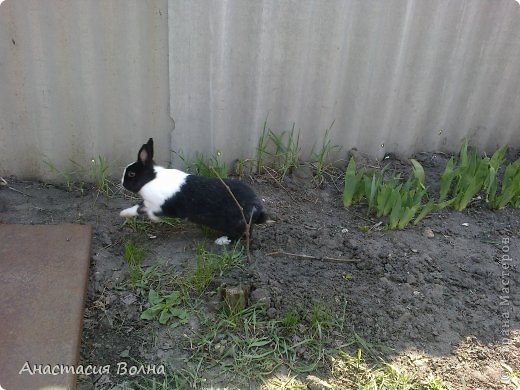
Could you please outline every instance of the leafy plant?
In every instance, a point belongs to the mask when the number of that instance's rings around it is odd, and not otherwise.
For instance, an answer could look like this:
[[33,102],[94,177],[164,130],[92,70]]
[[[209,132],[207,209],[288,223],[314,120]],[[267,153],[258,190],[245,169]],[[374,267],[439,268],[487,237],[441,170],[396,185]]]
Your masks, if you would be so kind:
[[354,203],[358,202],[364,194],[363,179],[364,175],[364,171],[357,171],[356,166],[355,160],[351,158],[346,169],[344,179],[344,188],[342,198],[344,207],[350,207]]
[[490,161],[489,173],[484,185],[486,189],[486,199],[491,209],[501,209],[510,203],[515,207],[520,207],[520,159],[507,165],[503,174],[500,193],[497,192],[498,188],[498,184],[497,173],[501,164],[502,164],[505,153],[501,147],[493,156]]
[[386,178],[385,173],[387,166],[378,171],[366,172],[357,172],[354,160],[350,159],[345,174],[345,185],[343,193],[343,205],[347,207],[364,197],[368,205],[368,213],[375,212],[378,217],[388,217],[387,228],[392,229],[397,228],[401,229],[408,225],[413,219],[416,224],[438,206],[431,200],[424,205],[424,201],[428,196],[425,184],[425,174],[422,166],[417,160],[411,159],[412,173],[404,185],[399,174]]
[[159,323],[165,325],[169,323],[174,327],[184,324],[188,322],[188,311],[180,306],[182,302],[182,294],[178,291],[173,291],[169,294],[161,297],[158,292],[153,289],[149,290],[148,300],[151,306],[141,314],[141,319],[146,320],[151,320],[158,317]]
[[440,188],[439,201],[443,202],[451,193],[451,203],[455,209],[460,211],[467,207],[470,202],[480,191],[485,190],[487,203],[491,209],[501,209],[510,203],[516,207],[520,206],[515,200],[520,196],[519,172],[520,168],[519,160],[506,166],[502,179],[501,193],[498,193],[498,186],[499,172],[504,161],[508,147],[505,145],[496,151],[491,157],[480,157],[476,150],[468,150],[468,144],[465,140],[460,149],[457,161],[453,156],[448,162],[440,180]]

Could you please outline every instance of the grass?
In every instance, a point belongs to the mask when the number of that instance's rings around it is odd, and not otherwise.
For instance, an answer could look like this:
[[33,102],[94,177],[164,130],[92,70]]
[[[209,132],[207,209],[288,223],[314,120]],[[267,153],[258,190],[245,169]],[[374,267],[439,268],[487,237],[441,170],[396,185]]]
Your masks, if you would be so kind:
[[267,122],[264,122],[264,126],[257,145],[256,158],[257,173],[261,173],[265,171],[267,167],[272,168],[279,175],[279,180],[283,180],[295,168],[299,165],[299,155],[301,150],[300,141],[300,132],[295,130],[295,125],[294,123],[290,131],[283,131],[280,133],[276,133],[271,129],[267,127]]
[[[196,331],[184,333],[186,352],[175,365],[175,369],[167,367],[165,376],[136,377],[123,385],[133,389],[155,389],[198,388],[222,384],[249,385],[256,384],[266,389],[279,388],[282,383],[286,384],[285,388],[305,388],[308,379],[302,380],[310,373],[328,373],[321,381],[337,388],[386,389],[445,389],[440,378],[430,378],[428,382],[423,382],[385,362],[379,347],[372,345],[357,335],[350,335],[345,332],[346,306],[339,313],[317,301],[308,308],[301,306],[291,308],[279,319],[268,318],[266,305],[253,305],[240,310],[227,310],[223,304],[215,314],[209,315],[201,304],[200,293],[210,293],[207,289],[214,277],[235,265],[240,265],[243,259],[242,247],[238,245],[218,252],[211,251],[203,243],[196,246],[197,265],[194,271],[186,276],[162,282],[154,277],[169,277],[156,271],[152,272],[153,278],[140,280],[150,283],[146,289],[148,305],[141,315],[142,320],[157,322],[162,326],[175,327],[185,325],[191,317],[195,317],[199,325]],[[124,244],[124,258],[130,264],[141,264],[144,252],[141,245],[129,240]],[[279,372],[286,372],[286,380],[280,377]],[[348,274],[344,280],[352,280]],[[214,385],[211,378],[216,378]]]
[[123,248],[124,250],[123,259],[127,262],[128,266],[129,278],[132,286],[136,287],[141,284],[145,275],[141,266],[142,261],[144,258],[144,249],[141,244],[135,241],[131,240],[127,240],[124,244]]
[[229,170],[221,152],[217,150],[212,154],[214,155],[207,156],[201,153],[196,152],[192,159],[186,157],[182,151],[174,152],[185,165],[187,172],[197,175],[217,178],[215,177],[227,178]]
[[324,179],[324,174],[331,169],[331,153],[341,150],[341,146],[337,145],[333,145],[330,136],[330,132],[334,123],[333,121],[330,126],[325,132],[320,149],[316,153],[314,145],[311,152],[311,165],[314,169],[314,179],[315,183],[319,186],[323,183]]
[[85,183],[83,180],[86,175],[85,169],[79,164],[73,160],[69,160],[73,167],[74,168],[66,171],[59,170],[51,161],[45,160],[42,162],[47,166],[51,173],[55,176],[57,181],[64,183],[65,187],[68,192],[72,192],[75,190],[79,190],[83,195],[85,190]]
[[99,194],[105,195],[106,197],[110,197],[114,195],[114,190],[115,186],[111,178],[111,173],[108,166],[108,162],[106,158],[99,155],[97,159],[92,159],[90,166],[88,169],[71,159],[70,161],[72,168],[65,171],[60,170],[50,161],[44,160],[44,163],[55,176],[57,180],[63,182],[68,192],[78,190],[84,195],[87,186],[85,180],[91,180],[93,189]]
[[102,194],[108,197],[112,196],[114,193],[113,189],[114,185],[111,179],[111,175],[106,158],[99,155],[97,159],[92,159],[90,169],[95,188],[97,190],[98,194]]
[[196,263],[195,268],[191,276],[188,284],[198,293],[203,293],[216,276],[220,274],[234,266],[239,266],[243,264],[245,258],[242,245],[237,241],[229,250],[225,245],[220,253],[213,252],[207,249],[205,243],[199,243],[196,247]]
[[135,232],[145,234],[149,236],[152,236],[158,233],[158,230],[162,227],[175,227],[182,223],[182,220],[175,218],[162,217],[159,222],[154,222],[146,218],[133,217],[131,218],[125,218],[122,224],[123,226],[127,226]]

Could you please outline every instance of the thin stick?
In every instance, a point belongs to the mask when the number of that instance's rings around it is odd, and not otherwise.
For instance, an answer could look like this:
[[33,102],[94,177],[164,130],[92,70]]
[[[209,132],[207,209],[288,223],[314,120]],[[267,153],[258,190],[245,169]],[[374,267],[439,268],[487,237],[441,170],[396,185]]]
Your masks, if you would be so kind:
[[13,191],[21,194],[28,197],[32,197],[32,196],[28,194],[14,188],[8,185],[8,182],[2,177],[0,177],[0,181],[9,189]]
[[298,254],[290,253],[282,251],[278,251],[266,254],[266,256],[286,256],[302,258],[309,259],[324,261],[343,263],[345,263],[358,262],[362,260],[358,259],[344,259],[328,257],[327,256],[321,257],[303,254]]
[[250,217],[249,224],[245,216],[243,208],[238,201],[233,193],[229,187],[220,176],[212,166],[211,168],[216,176],[220,181],[226,189],[233,199],[238,208],[239,209],[246,227],[245,233],[246,243],[246,252],[248,263],[252,262],[251,261],[250,248],[250,229],[253,215],[256,210],[254,207]]

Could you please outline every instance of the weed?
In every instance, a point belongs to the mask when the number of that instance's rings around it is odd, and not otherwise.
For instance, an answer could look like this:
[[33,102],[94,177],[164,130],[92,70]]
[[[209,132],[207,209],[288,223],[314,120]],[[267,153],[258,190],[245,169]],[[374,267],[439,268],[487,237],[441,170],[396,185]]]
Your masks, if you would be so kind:
[[180,306],[182,301],[182,294],[178,291],[171,291],[168,295],[162,296],[156,291],[150,288],[148,298],[150,307],[141,314],[141,319],[146,320],[151,320],[157,317],[159,318],[159,323],[165,325],[169,323],[173,328],[188,322],[188,311]]
[[312,308],[309,321],[311,330],[312,330],[313,334],[317,336],[320,340],[323,338],[323,331],[324,329],[332,327],[333,323],[333,319],[331,311],[319,304],[315,303]]
[[123,259],[127,262],[129,269],[129,278],[132,286],[136,287],[143,279],[144,273],[141,267],[141,263],[144,258],[144,250],[142,246],[136,242],[131,240],[127,240],[124,245],[124,250]]
[[264,122],[263,129],[257,145],[256,152],[256,173],[260,174],[263,173],[264,167],[264,161],[267,154],[268,140],[269,140],[268,135],[269,131],[270,131],[267,127],[267,118]]
[[321,147],[317,153],[314,150],[314,145],[311,152],[311,158],[312,164],[311,164],[314,168],[315,173],[314,176],[314,181],[318,186],[322,184],[324,179],[324,172],[328,170],[331,165],[330,160],[330,156],[333,151],[342,149],[340,145],[332,145],[329,133],[334,123],[333,121],[329,128],[326,130],[323,138]]
[[[301,149],[299,141],[300,141],[300,133],[295,131],[295,123],[290,131],[284,131],[279,134],[274,133],[270,128],[267,132],[267,140],[265,138],[263,133],[261,138],[262,146],[262,160],[266,154],[270,157],[272,166],[280,176],[280,180],[283,180],[287,174],[291,173],[293,169],[299,165],[299,154]],[[270,152],[266,150],[267,146],[265,142],[269,141],[274,147],[274,151]]]
[[353,277],[352,273],[348,272],[350,273],[345,273],[342,275],[343,279],[347,282],[350,282],[353,278]]
[[[201,154],[196,154],[194,165],[195,173],[200,176],[215,177],[226,178],[228,173],[228,169],[226,163],[222,159],[222,154],[220,151],[216,151],[213,155],[208,158]],[[217,174],[216,176],[215,171]]]
[[283,318],[280,322],[281,326],[286,329],[291,331],[294,330],[301,320],[300,315],[297,309],[293,308],[286,312]]
[[67,191],[71,192],[77,189],[83,194],[85,189],[85,183],[83,179],[85,175],[85,169],[79,164],[73,160],[69,160],[75,168],[72,170],[66,171],[62,171],[56,168],[56,166],[52,163],[50,161],[44,160],[44,163],[49,169],[58,179],[60,181],[64,183]]
[[351,354],[341,350],[337,355],[332,357],[332,365],[331,370],[333,383],[339,388],[376,389],[420,389],[443,390],[447,388],[439,377],[431,377],[427,381],[421,382],[412,375],[399,369],[393,365],[386,362],[379,351],[377,347],[369,343],[358,335],[355,336],[353,344],[357,349],[355,354]]
[[93,181],[98,194],[100,193],[108,197],[112,196],[114,193],[113,189],[114,185],[110,179],[111,174],[108,166],[106,158],[98,156],[97,160],[92,158],[90,168]]
[[234,266],[241,265],[244,259],[243,248],[238,241],[231,249],[224,247],[221,253],[212,252],[207,250],[204,243],[197,244],[196,249],[196,266],[193,274],[191,278],[191,284],[197,292],[202,293],[211,282],[217,274],[221,274],[224,271]]
[[126,218],[123,222],[122,226],[127,226],[131,228],[134,232],[139,233],[150,235],[155,235],[161,226],[175,227],[182,223],[182,220],[177,218],[162,217],[159,222],[154,222],[146,218],[131,217],[133,218]]
[[233,166],[233,174],[241,178],[247,173],[251,173],[254,172],[256,161],[251,159],[249,159],[242,158],[236,160]]
[[358,225],[358,229],[362,232],[364,233],[368,233],[370,231],[370,227],[367,225],[360,225],[362,224]]

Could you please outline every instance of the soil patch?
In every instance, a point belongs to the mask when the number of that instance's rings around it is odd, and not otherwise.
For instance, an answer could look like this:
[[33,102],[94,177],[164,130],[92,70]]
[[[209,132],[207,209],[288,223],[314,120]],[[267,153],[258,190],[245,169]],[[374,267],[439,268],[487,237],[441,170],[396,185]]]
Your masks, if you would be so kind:
[[[482,200],[475,200],[463,213],[448,209],[432,214],[416,226],[396,231],[385,231],[379,220],[366,215],[366,208],[360,204],[344,210],[339,190],[343,183],[330,180],[320,188],[314,188],[311,178],[300,172],[291,176],[281,185],[265,175],[248,179],[263,200],[273,222],[256,228],[252,246],[252,263],[246,269],[232,271],[222,278],[250,284],[256,295],[270,300],[270,317],[281,318],[292,308],[310,312],[315,303],[345,315],[345,332],[358,334],[369,342],[388,346],[387,358],[421,378],[431,374],[440,376],[450,388],[492,389],[513,388],[500,382],[504,372],[501,362],[506,362],[516,371],[520,371],[520,278],[518,270],[520,255],[520,211],[510,208],[491,212]],[[206,239],[200,227],[187,223],[171,226],[150,226],[138,232],[119,218],[119,211],[131,205],[131,200],[121,194],[108,198],[92,192],[68,192],[59,186],[7,178],[9,185],[20,192],[0,187],[0,223],[44,224],[65,223],[91,224],[93,228],[92,257],[80,363],[115,367],[109,374],[80,378],[83,388],[111,388],[127,378],[115,374],[116,363],[124,361],[181,364],[176,358],[187,355],[184,332],[196,331],[198,324],[194,322],[179,328],[162,327],[139,319],[147,300],[128,284],[128,267],[123,258],[123,244],[129,237],[140,241],[145,249],[144,265],[161,264],[161,269],[181,273],[194,267],[196,244]],[[444,155],[422,154],[417,157],[425,168],[428,186],[434,187],[446,162]],[[389,161],[393,169],[406,172],[408,165],[392,157]]]

